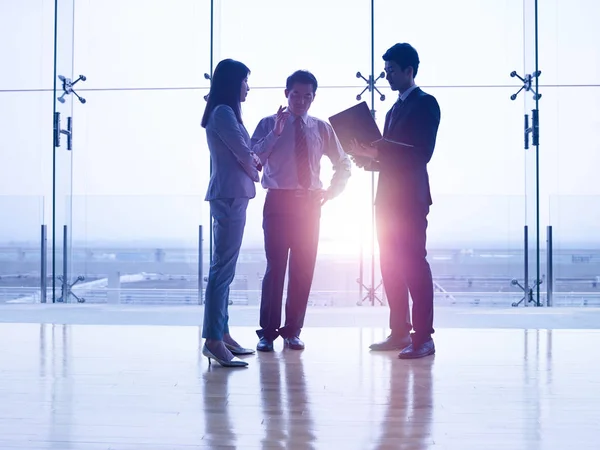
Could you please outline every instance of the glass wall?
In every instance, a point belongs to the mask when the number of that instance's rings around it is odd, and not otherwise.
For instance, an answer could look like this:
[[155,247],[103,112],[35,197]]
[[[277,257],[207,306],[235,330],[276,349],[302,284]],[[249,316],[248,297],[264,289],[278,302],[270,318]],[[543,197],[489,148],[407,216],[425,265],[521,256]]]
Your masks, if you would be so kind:
[[75,139],[72,211],[73,222],[71,282],[83,277],[74,288],[74,293],[87,302],[156,303],[198,303],[198,258],[199,226],[209,224],[204,213],[203,192],[208,181],[208,154],[200,122],[204,100],[209,85],[203,73],[210,73],[210,3],[191,0],[178,0],[170,2],[138,0],[99,2],[77,0],[75,9],[74,56],[75,73],[83,73],[87,76],[83,88],[87,102],[74,104],[77,132]]
[[39,302],[41,281],[41,228],[51,209],[46,196],[51,185],[53,36],[54,8],[46,0],[34,0],[26,2],[0,2],[0,34],[2,41],[0,48],[0,58],[3,68],[0,72],[0,129],[2,133],[0,145],[0,303],[13,302]]
[[0,195],[0,211],[2,211],[2,219],[0,223],[0,304],[7,303],[30,303],[42,301],[41,292],[41,256],[42,228],[44,208],[43,197],[32,195]]
[[600,15],[600,6],[597,2],[578,0],[569,3],[557,0],[545,2],[540,11],[540,62],[543,84],[543,96],[540,102],[540,137],[544,150],[542,165],[542,209],[546,215],[547,224],[553,227],[554,261],[554,305],[600,305],[600,236],[598,232],[600,199],[600,184],[597,177],[600,164],[600,56],[594,46],[600,35],[595,19]]
[[[531,217],[535,205],[533,153],[523,150],[523,114],[531,103],[509,99],[521,86],[509,73],[531,69],[531,32],[535,17],[532,0],[509,0],[498,3],[469,0],[421,2],[374,1],[374,21],[369,0],[290,3],[278,1],[140,0],[111,1],[68,0],[70,15],[70,39],[60,39],[58,52],[72,54],[72,76],[86,75],[76,90],[87,102],[72,102],[73,139],[68,168],[58,172],[59,202],[66,206],[57,223],[56,254],[62,255],[62,223],[70,225],[69,280],[76,296],[91,302],[197,303],[201,275],[207,273],[210,217],[204,197],[210,170],[205,135],[200,125],[211,70],[223,57],[238,58],[251,68],[250,93],[242,111],[246,126],[251,133],[260,119],[285,104],[285,80],[295,69],[311,69],[320,83],[311,113],[323,119],[355,104],[359,93],[375,110],[379,127],[396,98],[384,79],[379,79],[373,106],[366,82],[357,73],[369,78],[373,56],[375,78],[383,71],[382,53],[396,42],[411,42],[419,52],[421,61],[416,83],[437,98],[443,112],[436,148],[429,170],[434,202],[429,219],[429,253],[440,304],[510,304],[523,296],[513,279],[523,284],[523,225],[530,224],[530,246],[534,246]],[[581,305],[593,300],[600,269],[596,252],[600,246],[594,230],[600,188],[594,177],[598,165],[600,58],[592,45],[598,32],[592,22],[600,7],[589,0],[570,2],[552,0],[539,6],[540,128],[540,224],[542,232],[542,294],[546,299],[545,228],[554,225],[555,300],[567,299],[570,291],[585,292]],[[0,246],[12,249],[17,241],[39,249],[38,225],[51,223],[54,3],[39,1],[0,3],[0,22],[4,43],[1,56],[11,69],[0,74],[0,117],[7,130],[0,153],[2,212],[18,219],[0,229]],[[354,305],[365,297],[356,278],[368,287],[379,284],[378,251],[372,228],[372,186],[378,177],[355,167],[345,192],[323,208],[320,247],[311,305]],[[265,266],[262,231],[263,189],[259,187],[257,197],[250,202],[245,238],[232,297],[234,303],[257,304]],[[203,271],[198,270],[199,226],[203,226]],[[333,172],[326,157],[322,162],[322,179],[327,186]],[[573,265],[582,258],[590,261],[584,270]],[[571,285],[583,277],[584,291]],[[34,214],[15,211],[21,203]]]

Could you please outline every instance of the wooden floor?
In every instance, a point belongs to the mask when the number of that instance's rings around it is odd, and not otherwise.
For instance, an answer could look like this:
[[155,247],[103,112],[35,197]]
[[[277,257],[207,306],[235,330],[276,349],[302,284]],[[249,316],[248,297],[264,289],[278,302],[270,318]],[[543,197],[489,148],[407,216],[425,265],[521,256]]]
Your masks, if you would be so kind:
[[[536,450],[555,449],[600,449],[600,331],[441,329],[436,334],[437,356],[415,361],[398,361],[395,352],[378,354],[368,352],[368,344],[385,336],[382,328],[309,328],[302,333],[307,347],[303,352],[282,349],[278,340],[275,353],[249,357],[247,369],[226,369],[209,365],[199,352],[199,329],[195,327],[78,325],[0,324],[0,449],[137,449],[362,449]],[[239,327],[231,331],[244,345],[256,345],[253,328]]]

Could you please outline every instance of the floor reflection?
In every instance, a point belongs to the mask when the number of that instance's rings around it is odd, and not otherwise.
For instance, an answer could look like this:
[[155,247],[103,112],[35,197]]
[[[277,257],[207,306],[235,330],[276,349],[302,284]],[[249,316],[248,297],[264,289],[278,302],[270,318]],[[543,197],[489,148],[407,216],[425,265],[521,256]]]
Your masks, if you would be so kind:
[[[212,366],[202,373],[201,379],[203,403],[204,433],[203,441],[216,445],[235,445],[236,441],[236,435],[229,408],[230,384],[231,378],[238,369],[230,369]],[[205,359],[200,350],[199,351],[199,359]]]
[[[84,448],[92,450],[112,447],[124,450],[200,448],[378,450],[404,448],[414,450],[445,448],[452,450],[552,450],[562,448],[594,449],[600,401],[596,361],[588,355],[600,342],[600,332],[589,330],[485,330],[443,329],[436,333],[436,356],[414,361],[398,361],[395,352],[374,354],[365,349],[361,329],[306,329],[306,341],[313,344],[301,352],[277,348],[275,353],[252,355],[249,368],[233,369],[211,366],[201,354],[195,327],[157,327],[30,324],[2,324],[0,332],[0,377],[0,448],[18,448],[59,449]],[[235,329],[242,340],[250,340],[254,329]]]
[[396,355],[392,355],[389,367],[389,394],[387,407],[382,420],[380,440],[374,447],[378,450],[388,450],[400,448],[409,448],[413,450],[424,450],[429,448],[433,443],[431,439],[431,428],[434,411],[433,388],[433,371],[435,356],[413,361],[398,361]]
[[48,431],[49,448],[56,449],[69,449],[74,448],[69,440],[72,430],[73,406],[74,396],[73,392],[75,380],[71,375],[72,356],[71,351],[71,337],[72,329],[70,325],[62,324],[39,324],[39,364],[40,388],[46,393],[50,400],[48,411],[50,417]]
[[313,444],[316,438],[313,428],[304,367],[303,352],[288,350],[274,353],[258,355],[261,392],[261,408],[264,425],[264,436],[261,442],[263,449],[313,448]]

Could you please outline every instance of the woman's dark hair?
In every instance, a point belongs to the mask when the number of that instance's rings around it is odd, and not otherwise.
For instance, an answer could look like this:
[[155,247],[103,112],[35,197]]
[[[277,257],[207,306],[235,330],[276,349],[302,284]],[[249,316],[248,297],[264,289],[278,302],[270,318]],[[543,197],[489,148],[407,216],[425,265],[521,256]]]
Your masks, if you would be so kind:
[[383,56],[383,60],[388,62],[391,61],[396,62],[401,69],[404,70],[409,66],[413,68],[413,78],[415,78],[418,72],[419,62],[419,57],[417,52],[409,43],[398,43],[387,50]]
[[242,123],[240,97],[242,81],[249,75],[250,71],[248,67],[241,62],[231,59],[224,59],[217,64],[212,77],[210,90],[208,95],[207,104],[201,122],[201,126],[205,128],[212,112],[217,106],[223,104],[231,107],[233,110],[239,123]]

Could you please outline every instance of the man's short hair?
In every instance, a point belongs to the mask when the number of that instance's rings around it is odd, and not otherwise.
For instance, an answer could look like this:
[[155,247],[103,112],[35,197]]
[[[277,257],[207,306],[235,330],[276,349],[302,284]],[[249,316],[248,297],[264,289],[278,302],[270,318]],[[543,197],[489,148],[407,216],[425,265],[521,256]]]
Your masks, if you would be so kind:
[[409,43],[397,43],[386,51],[383,56],[383,60],[388,62],[393,61],[404,71],[407,67],[413,67],[413,79],[417,75],[419,63],[419,57],[417,51]]
[[288,77],[286,83],[286,89],[291,90],[294,84],[298,83],[299,84],[311,84],[313,87],[313,93],[317,93],[316,92],[318,85],[316,77],[310,72],[305,70],[298,70]]

